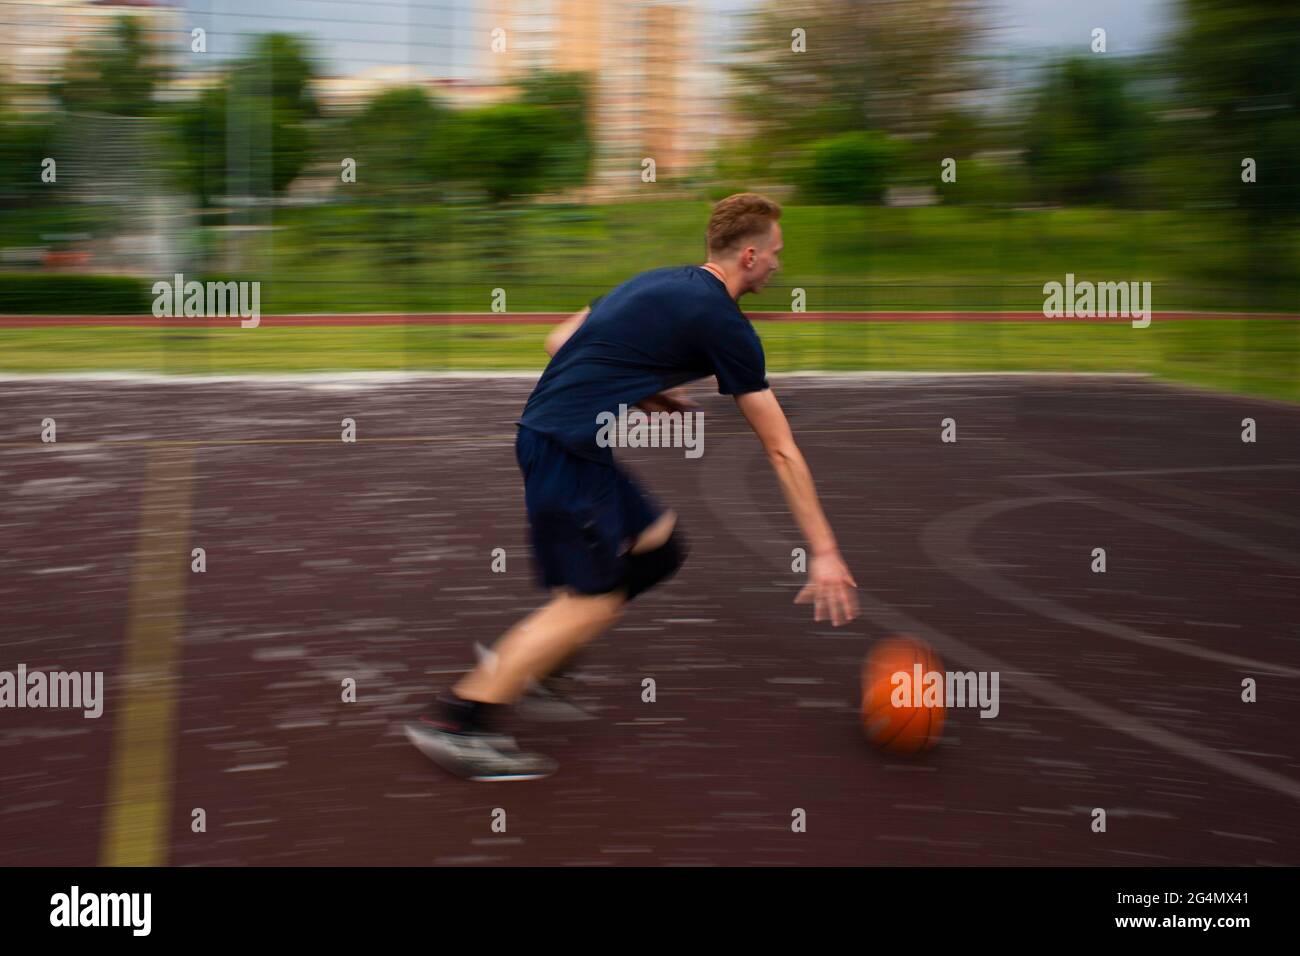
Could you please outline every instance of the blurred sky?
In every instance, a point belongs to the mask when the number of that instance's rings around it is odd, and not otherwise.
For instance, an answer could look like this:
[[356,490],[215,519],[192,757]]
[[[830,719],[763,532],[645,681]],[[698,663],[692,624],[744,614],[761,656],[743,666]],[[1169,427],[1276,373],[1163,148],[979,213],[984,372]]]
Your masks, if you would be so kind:
[[[195,23],[209,30],[210,52],[220,57],[241,50],[240,33],[280,30],[311,36],[327,61],[325,73],[350,73],[375,65],[420,63],[436,75],[472,77],[486,37],[477,43],[475,34],[483,29],[480,0],[187,0],[182,5]],[[1168,26],[1175,0],[989,0],[989,53],[1000,54],[1026,49],[1087,47],[1093,26],[1107,29],[1109,53],[1130,53],[1152,48]],[[761,0],[694,0],[702,10],[739,20]],[[735,36],[743,24],[738,23],[726,32]]]
[[1171,24],[1176,6],[1174,0],[1001,0],[988,6],[995,11],[994,22],[999,28],[992,42],[1005,42],[1008,46],[1031,47],[1063,47],[1078,43],[1089,44],[1093,27],[1102,27],[1107,30],[1108,52],[1131,53],[1153,48]]

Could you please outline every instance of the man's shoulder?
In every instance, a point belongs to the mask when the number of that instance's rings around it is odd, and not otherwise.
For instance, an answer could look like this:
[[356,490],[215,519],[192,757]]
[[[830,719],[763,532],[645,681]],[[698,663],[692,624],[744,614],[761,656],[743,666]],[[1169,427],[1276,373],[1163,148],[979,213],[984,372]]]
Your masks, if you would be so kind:
[[638,290],[643,287],[661,284],[677,267],[668,266],[647,270],[632,276],[615,286],[605,293],[597,296],[589,303],[594,312],[595,304],[612,297],[622,297],[615,294]]
[[628,278],[622,285],[652,281],[659,279],[668,278],[687,267],[681,266],[660,266],[640,272]]
[[649,284],[688,287],[684,280],[688,277],[690,266],[678,265],[676,266],[663,266],[648,270],[639,274],[631,279],[629,283]]
[[637,310],[655,309],[670,306],[669,313],[680,319],[703,323],[704,327],[717,332],[744,332],[749,326],[749,321],[733,300],[700,267],[691,265],[661,266],[638,274],[592,302],[592,306],[601,301],[623,302]]

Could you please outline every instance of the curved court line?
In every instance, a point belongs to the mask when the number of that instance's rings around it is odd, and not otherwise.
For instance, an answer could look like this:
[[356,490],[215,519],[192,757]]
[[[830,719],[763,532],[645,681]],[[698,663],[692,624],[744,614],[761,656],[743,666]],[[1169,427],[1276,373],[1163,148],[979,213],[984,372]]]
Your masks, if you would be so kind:
[[1038,487],[1030,482],[1044,479],[1097,477],[1132,488],[1189,503],[1207,510],[1236,515],[1268,524],[1300,530],[1300,520],[1286,514],[1219,495],[1205,493],[1160,480],[1155,476],[1189,474],[1291,471],[1300,470],[1300,463],[1267,463],[1247,465],[1196,466],[1159,469],[1127,469],[1093,470],[1089,465],[1055,454],[1025,449],[1008,449],[1008,453],[1016,457],[1059,469],[1054,472],[1005,475],[1006,480]]
[[1093,493],[1077,491],[1055,483],[1038,479],[1016,479],[1015,483],[1035,488],[1044,494],[1076,498],[1092,507],[1118,514],[1131,520],[1140,521],[1221,546],[1245,552],[1264,559],[1300,568],[1300,554],[1268,545],[1260,544],[1235,533],[1209,527],[1169,515],[1157,513],[1138,506],[1108,499]]
[[1050,705],[1073,712],[1098,724],[1147,744],[1156,746],[1176,755],[1300,801],[1300,782],[1185,737],[1064,688],[1035,674],[1015,669],[1004,662],[916,619],[880,601],[872,593],[859,591],[860,604],[863,614],[888,631],[908,633],[922,637],[950,658],[963,661],[979,670],[997,671],[1007,678],[1006,683]]
[[[1272,525],[1300,530],[1300,520],[1283,513],[1227,498],[1198,492],[1149,477],[1130,477],[1115,475],[1106,476],[1108,480],[1128,487],[1196,505],[1201,508],[1226,514],[1231,514]],[[1041,481],[1044,476],[1014,476],[1013,481]],[[1276,470],[1261,466],[1254,466],[1254,470]],[[1300,466],[1283,466],[1293,470],[1300,470]]]
[[[1067,689],[1037,675],[1013,667],[991,655],[922,622],[884,602],[868,590],[857,589],[861,615],[890,633],[906,632],[923,637],[950,659],[960,661],[978,670],[997,671],[1009,678],[1008,684],[1053,707],[1067,710],[1092,722],[1194,762],[1300,801],[1300,782],[1172,732]],[[789,534],[778,534],[754,504],[747,478],[748,464],[760,449],[755,437],[753,444],[733,455],[722,454],[704,455],[700,472],[701,498],[735,538],[767,565],[788,574],[790,566],[784,558],[777,558],[764,540],[789,539]],[[730,507],[722,507],[711,492],[724,487],[731,493]],[[904,404],[915,404],[926,399],[873,404],[873,410]],[[734,516],[738,508],[746,511],[744,522],[737,527]],[[809,423],[834,417],[828,414],[804,419]]]
[[1090,614],[1034,592],[987,567],[971,550],[970,536],[979,525],[997,515],[1037,505],[1065,501],[1097,506],[1098,502],[1080,495],[1045,495],[997,500],[970,506],[946,513],[928,523],[921,533],[921,547],[934,564],[978,590],[998,600],[1073,626],[1160,650],[1247,669],[1262,670],[1288,677],[1300,677],[1300,669],[1208,649],[1189,641],[1149,633]]

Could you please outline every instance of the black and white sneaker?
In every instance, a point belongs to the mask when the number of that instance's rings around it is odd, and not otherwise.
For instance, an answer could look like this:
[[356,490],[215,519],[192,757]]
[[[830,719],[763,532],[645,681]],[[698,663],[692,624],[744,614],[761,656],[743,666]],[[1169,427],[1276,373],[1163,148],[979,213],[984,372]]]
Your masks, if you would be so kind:
[[[591,720],[594,716],[569,698],[577,685],[573,677],[553,675],[540,681],[530,681],[523,695],[516,704],[516,712],[525,719],[549,722],[565,722]],[[478,643],[474,644],[479,660],[491,659],[494,652]]]
[[429,717],[407,721],[404,727],[405,735],[424,755],[452,774],[475,781],[523,781],[548,777],[558,769],[558,763],[545,755],[522,752],[512,737],[483,731],[453,732]]
[[518,702],[516,708],[517,713],[524,718],[537,721],[562,722],[591,720],[595,717],[572,700],[569,695],[573,693],[576,685],[573,677],[553,676],[531,684],[525,694]]

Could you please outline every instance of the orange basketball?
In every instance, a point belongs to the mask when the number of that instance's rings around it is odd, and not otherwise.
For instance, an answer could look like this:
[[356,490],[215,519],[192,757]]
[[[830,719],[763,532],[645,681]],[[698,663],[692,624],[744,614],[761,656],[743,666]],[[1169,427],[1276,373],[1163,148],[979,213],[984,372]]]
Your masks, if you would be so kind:
[[[878,748],[890,754],[909,754],[927,750],[939,740],[945,718],[944,695],[946,687],[943,666],[936,653],[924,642],[908,635],[881,640],[873,646],[864,662],[862,672],[862,721],[866,737]],[[937,674],[937,678],[925,676]]]

